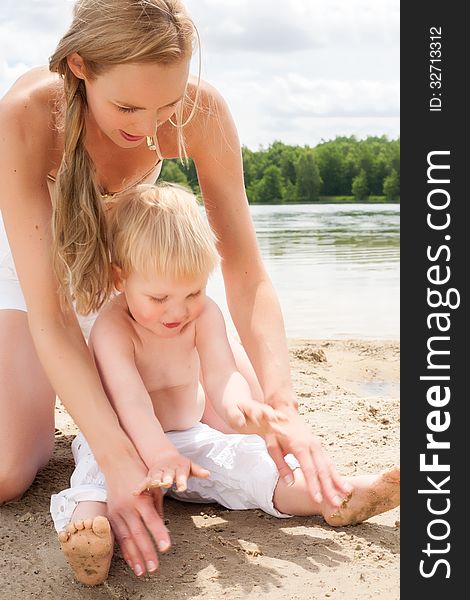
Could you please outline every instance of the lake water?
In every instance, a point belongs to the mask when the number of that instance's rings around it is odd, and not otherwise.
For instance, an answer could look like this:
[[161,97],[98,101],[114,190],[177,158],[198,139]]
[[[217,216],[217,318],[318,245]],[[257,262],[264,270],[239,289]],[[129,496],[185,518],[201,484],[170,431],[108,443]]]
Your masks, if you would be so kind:
[[[363,339],[399,339],[399,231],[400,205],[364,204],[321,204],[317,205],[296,205],[254,206],[250,207],[264,261],[281,303],[288,337],[296,338]],[[233,330],[226,304],[221,273],[216,273],[209,282],[208,293],[221,307],[229,323],[229,329]]]

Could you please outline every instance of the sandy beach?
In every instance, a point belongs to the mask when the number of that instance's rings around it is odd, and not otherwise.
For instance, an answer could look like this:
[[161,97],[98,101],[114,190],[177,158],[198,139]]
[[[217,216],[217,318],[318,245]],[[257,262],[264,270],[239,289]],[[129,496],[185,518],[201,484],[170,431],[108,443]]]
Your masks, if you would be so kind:
[[[60,551],[49,513],[49,495],[67,486],[73,466],[70,444],[76,431],[73,423],[59,403],[56,410],[56,444],[53,458],[21,500],[0,508],[0,600],[52,599],[59,600],[117,599],[122,600],[180,599],[229,600],[263,598],[293,600],[339,599],[360,600],[397,600],[399,596],[399,508],[355,526],[337,528],[329,527],[321,517],[277,519],[259,511],[228,511],[218,505],[197,505],[165,500],[165,517],[173,539],[172,551],[161,557],[160,571],[152,577],[137,579],[116,551],[107,582],[98,588],[88,588],[76,582]],[[300,400],[300,412],[320,438],[341,472],[346,475],[375,472],[399,463],[399,341],[357,341],[289,340],[295,389]]]

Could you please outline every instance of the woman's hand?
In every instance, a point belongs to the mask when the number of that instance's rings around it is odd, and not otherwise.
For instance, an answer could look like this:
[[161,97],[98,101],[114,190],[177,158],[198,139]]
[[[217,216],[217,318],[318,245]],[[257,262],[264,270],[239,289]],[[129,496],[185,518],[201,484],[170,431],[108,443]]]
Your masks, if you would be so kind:
[[137,461],[130,457],[120,457],[109,465],[106,471],[108,517],[124,558],[137,576],[153,572],[158,568],[159,562],[155,544],[160,552],[164,552],[170,548],[171,544],[169,533],[163,522],[162,500],[160,491],[143,494],[137,496],[133,493],[147,473],[147,468],[141,460]]
[[301,418],[295,409],[286,409],[282,411],[286,418],[278,433],[265,435],[265,439],[269,453],[276,465],[281,476],[289,483],[293,483],[292,469],[288,465],[284,458],[286,454],[293,454],[298,461],[306,480],[309,491],[313,499],[319,503],[325,498],[335,506],[339,506],[344,496],[352,491],[351,486],[338,473],[317,437],[313,435],[308,426]]
[[160,488],[169,488],[176,483],[176,490],[180,492],[187,490],[187,482],[189,477],[198,477],[206,479],[210,476],[209,471],[180,454],[172,444],[158,449],[158,457],[149,468],[147,475],[136,488],[133,494],[138,495],[151,490],[157,490]]

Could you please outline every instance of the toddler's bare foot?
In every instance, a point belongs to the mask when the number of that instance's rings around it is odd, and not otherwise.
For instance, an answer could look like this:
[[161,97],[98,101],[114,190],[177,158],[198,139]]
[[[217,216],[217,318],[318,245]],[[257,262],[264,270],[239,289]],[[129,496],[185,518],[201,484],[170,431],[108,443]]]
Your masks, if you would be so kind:
[[98,516],[93,519],[79,520],[70,523],[65,531],[59,533],[60,546],[78,581],[87,585],[94,586],[103,583],[107,577],[113,553],[113,539],[109,522],[105,516]]
[[341,526],[357,524],[367,519],[392,509],[400,504],[400,467],[393,467],[378,474],[362,475],[346,478],[354,487],[354,491],[345,498],[340,507],[336,508],[329,504],[322,507],[323,516],[329,525],[336,526]]

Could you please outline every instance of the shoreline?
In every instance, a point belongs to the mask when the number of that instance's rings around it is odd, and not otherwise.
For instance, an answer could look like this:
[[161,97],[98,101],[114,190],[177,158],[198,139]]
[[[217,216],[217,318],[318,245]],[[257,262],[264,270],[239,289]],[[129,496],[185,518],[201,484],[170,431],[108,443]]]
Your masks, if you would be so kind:
[[[88,588],[75,582],[60,552],[48,510],[50,495],[67,486],[73,467],[70,446],[76,427],[59,403],[56,409],[56,444],[53,457],[21,500],[0,508],[0,546],[4,550],[0,557],[0,600],[22,600],[26,598],[81,600],[108,598],[148,600],[170,595],[176,600],[257,599],[267,594],[274,600],[309,600],[313,598],[399,600],[399,507],[356,526],[335,528],[327,526],[321,517],[277,519],[259,511],[229,511],[215,504],[201,505],[165,500],[165,516],[173,539],[173,549],[161,558],[160,570],[152,577],[137,579],[116,552],[108,581],[98,588]],[[347,475],[379,471],[399,462],[399,340],[338,340],[289,338],[289,346],[294,386],[300,403],[299,411],[318,436],[340,472]]]

